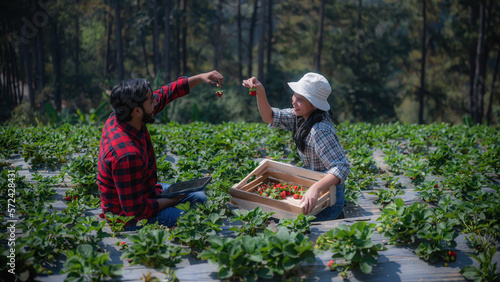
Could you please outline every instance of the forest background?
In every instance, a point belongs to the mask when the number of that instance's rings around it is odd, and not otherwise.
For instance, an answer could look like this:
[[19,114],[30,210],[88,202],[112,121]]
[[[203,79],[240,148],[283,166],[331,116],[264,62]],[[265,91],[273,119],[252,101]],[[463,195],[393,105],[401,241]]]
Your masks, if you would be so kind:
[[255,100],[240,83],[244,79],[254,75],[265,85],[271,105],[278,107],[291,107],[291,91],[285,82],[298,80],[305,73],[311,71],[322,73],[331,83],[333,91],[329,101],[338,121],[382,123],[390,122],[425,123],[437,122],[499,124],[500,106],[497,77],[500,53],[499,26],[499,0],[330,0],[288,1],[266,0],[25,0],[0,2],[0,91],[1,99],[0,122],[21,125],[65,122],[76,123],[101,123],[110,112],[108,94],[112,86],[123,80],[138,77],[148,78],[155,89],[184,75],[188,76],[216,69],[224,75],[223,96],[218,99],[215,86],[200,85],[189,95],[171,103],[156,119],[161,122],[174,121],[183,123],[198,121],[217,123],[224,121],[260,122]]

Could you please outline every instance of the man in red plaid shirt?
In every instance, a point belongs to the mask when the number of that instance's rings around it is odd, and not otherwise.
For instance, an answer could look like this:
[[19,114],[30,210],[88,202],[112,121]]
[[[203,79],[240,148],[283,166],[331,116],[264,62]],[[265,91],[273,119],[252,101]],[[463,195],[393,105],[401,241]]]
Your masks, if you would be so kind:
[[158,113],[169,103],[178,98],[189,94],[191,89],[202,82],[220,87],[223,81],[223,76],[215,70],[210,72],[200,74],[190,77],[181,77],[177,80],[153,92],[148,81],[144,79],[135,79],[124,81],[113,88],[110,95],[110,101],[113,111],[103,128],[98,159],[98,176],[97,180],[101,199],[101,206],[104,213],[110,212],[117,215],[134,216],[135,218],[127,224],[126,230],[136,230],[137,220],[148,219],[148,223],[158,222],[169,227],[174,226],[182,211],[174,207],[175,205],[189,201],[193,204],[206,201],[206,197],[203,192],[197,192],[170,198],[160,198],[156,195],[162,192],[162,186],[157,183],[157,168],[154,151],[146,124],[155,122],[154,116]]

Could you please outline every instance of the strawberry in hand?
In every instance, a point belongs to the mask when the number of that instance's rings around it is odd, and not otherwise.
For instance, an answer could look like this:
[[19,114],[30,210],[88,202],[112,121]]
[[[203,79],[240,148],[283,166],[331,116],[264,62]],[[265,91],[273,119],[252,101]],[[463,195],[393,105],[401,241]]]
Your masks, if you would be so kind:
[[256,88],[249,88],[249,94],[252,96],[256,96],[257,95]]
[[223,90],[220,89],[220,86],[219,88],[216,92],[217,96],[220,98],[223,94]]

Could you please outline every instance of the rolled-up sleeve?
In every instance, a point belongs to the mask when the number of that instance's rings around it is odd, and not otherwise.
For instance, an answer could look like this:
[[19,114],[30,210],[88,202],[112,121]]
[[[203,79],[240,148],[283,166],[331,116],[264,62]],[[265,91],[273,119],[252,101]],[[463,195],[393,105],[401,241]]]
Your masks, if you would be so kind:
[[137,220],[150,218],[158,214],[159,208],[158,200],[149,198],[144,194],[143,183],[143,172],[144,165],[140,157],[135,154],[129,154],[119,159],[113,168],[112,174],[120,203],[123,211],[126,216],[134,216]]
[[318,130],[316,131],[311,131],[312,136],[314,141],[314,149],[323,164],[328,170],[325,172],[332,174],[336,176],[340,179],[342,184],[346,180],[351,171],[349,163],[344,153],[339,140],[336,134],[332,134],[329,132],[322,130]]

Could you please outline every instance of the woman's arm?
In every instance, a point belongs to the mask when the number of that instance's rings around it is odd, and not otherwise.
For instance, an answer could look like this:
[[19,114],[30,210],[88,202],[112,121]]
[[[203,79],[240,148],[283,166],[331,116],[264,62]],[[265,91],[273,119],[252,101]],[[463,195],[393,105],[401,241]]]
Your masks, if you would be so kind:
[[304,207],[304,214],[308,214],[313,211],[316,206],[320,193],[326,193],[332,185],[336,185],[336,184],[340,183],[340,179],[336,176],[329,173],[326,173],[324,177],[320,180],[313,184],[307,191],[304,195],[299,205]]
[[267,99],[264,86],[254,77],[251,78],[243,81],[242,85],[245,87],[252,88],[256,88],[257,94],[257,103],[260,115],[265,123],[271,124],[273,120],[273,116],[272,112],[271,107]]

